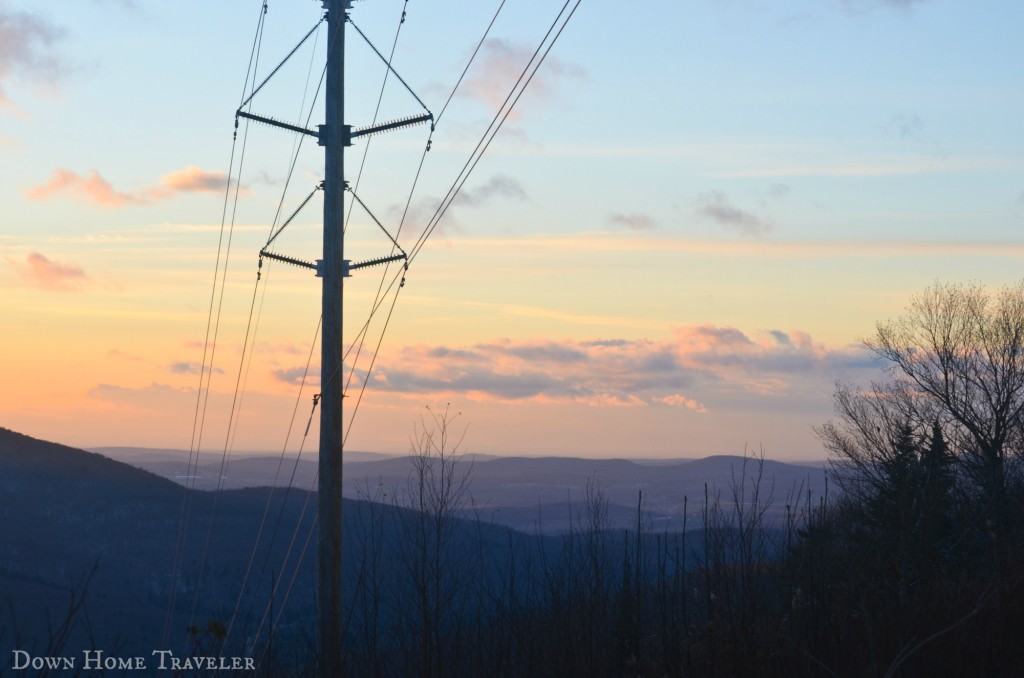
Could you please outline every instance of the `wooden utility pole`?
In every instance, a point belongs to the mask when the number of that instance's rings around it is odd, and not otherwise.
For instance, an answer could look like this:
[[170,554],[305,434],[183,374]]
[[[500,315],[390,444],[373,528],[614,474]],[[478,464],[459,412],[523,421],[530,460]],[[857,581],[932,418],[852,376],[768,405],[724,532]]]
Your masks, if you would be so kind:
[[335,678],[342,676],[342,578],[341,574],[343,407],[344,375],[342,365],[343,335],[343,284],[347,269],[344,253],[344,187],[343,159],[347,136],[344,126],[344,69],[346,9],[350,6],[350,0],[322,0],[327,13],[328,35],[328,52],[326,68],[325,123],[320,130],[320,142],[325,148],[324,208],[323,223],[323,260],[319,262],[322,279],[322,336],[318,506],[319,537],[318,542],[319,676]]

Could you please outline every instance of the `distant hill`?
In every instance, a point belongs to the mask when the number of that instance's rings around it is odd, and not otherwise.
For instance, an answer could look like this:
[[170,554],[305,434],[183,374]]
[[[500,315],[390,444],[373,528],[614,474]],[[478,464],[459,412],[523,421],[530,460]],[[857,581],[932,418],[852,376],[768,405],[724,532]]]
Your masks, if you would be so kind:
[[[0,428],[0,523],[3,536],[0,547],[0,655],[10,657],[10,650],[44,651],[68,608],[71,593],[85,594],[90,625],[80,616],[65,645],[77,652],[90,646],[92,635],[110,646],[147,652],[165,646],[163,635],[170,592],[176,591],[176,613],[170,621],[170,647],[181,647],[189,641],[183,629],[194,619],[200,624],[230,615],[270,493],[267,489],[221,493],[188,492],[178,483],[103,456],[32,438]],[[312,509],[300,520],[305,494],[278,492],[271,501],[269,514],[288,526],[272,538],[266,534],[257,553],[257,562],[286,552],[295,524],[304,538],[314,524]],[[313,607],[313,559],[308,559],[299,573],[291,604],[294,615],[308,617]],[[190,514],[179,574],[172,584],[172,572],[183,508]],[[256,595],[269,596],[269,586],[254,579],[247,584]],[[255,621],[244,613],[238,620],[241,628]],[[95,574],[86,588],[84,580],[95,566]]]
[[[704,503],[706,482],[710,499],[717,493],[728,500],[733,480],[744,476],[749,487],[752,476],[761,471],[762,500],[772,499],[771,517],[780,520],[787,504],[795,504],[796,495],[819,497],[826,492],[826,464],[764,462],[763,467],[747,458],[723,455],[697,459],[658,460],[594,459],[563,457],[506,457],[468,455],[457,464],[458,472],[471,474],[470,489],[476,509],[465,514],[522,530],[556,532],[567,530],[585,494],[588,481],[608,499],[610,519],[616,525],[635,525],[637,501],[641,499],[648,520],[659,529],[682,530],[684,499],[689,509],[687,524],[692,525]],[[226,473],[221,474],[221,455],[205,451],[189,477],[188,452],[131,448],[95,448],[100,452],[133,464],[165,478],[203,490],[217,489],[219,477],[222,489],[291,485],[304,491],[316,487],[317,460],[315,451],[300,458],[237,453],[228,461]],[[412,469],[409,457],[360,452],[346,452],[343,491],[346,497],[367,499],[380,492],[392,497],[406,488]]]
[[[781,520],[787,503],[793,505],[809,492],[819,498],[826,490],[826,471],[823,464],[818,468],[765,460],[762,467],[757,461],[737,456],[714,456],[709,458],[651,464],[619,459],[497,457],[483,461],[461,462],[461,470],[470,474],[470,489],[479,515],[484,519],[526,530],[562,531],[568,528],[585,500],[588,485],[609,501],[609,517],[614,525],[630,527],[635,525],[637,506],[640,501],[648,524],[659,530],[680,531],[684,529],[684,501],[688,510],[688,526],[693,527],[704,503],[706,486],[709,500],[713,502],[717,494],[726,503],[730,502],[733,482],[744,481],[749,502],[754,480],[760,472],[761,502],[773,504],[770,517]],[[392,492],[401,492],[409,482],[411,465],[408,459],[396,459],[346,464],[345,491],[347,496],[365,496],[376,487]]]
[[[305,490],[316,489],[317,451],[307,452],[296,462],[296,456],[270,453],[235,452],[226,459],[226,468],[222,471],[222,452],[204,451],[191,457],[188,450],[123,447],[97,447],[89,451],[120,461],[197,490],[236,489],[290,485]],[[380,453],[353,451],[346,453],[346,462],[384,461],[396,457]]]

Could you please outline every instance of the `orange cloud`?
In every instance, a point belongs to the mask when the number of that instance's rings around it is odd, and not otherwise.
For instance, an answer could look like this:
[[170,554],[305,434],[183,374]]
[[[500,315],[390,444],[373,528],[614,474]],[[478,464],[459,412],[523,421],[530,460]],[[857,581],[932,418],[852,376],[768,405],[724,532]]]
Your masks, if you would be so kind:
[[[744,393],[757,397],[805,392],[812,383],[815,389],[853,371],[878,369],[863,349],[856,347],[832,349],[814,341],[806,332],[773,330],[751,335],[733,327],[696,325],[677,328],[672,339],[661,341],[647,339],[547,340],[530,341],[498,339],[465,347],[412,345],[403,348],[379,364],[370,379],[371,389],[408,396],[460,394],[478,401],[529,403],[573,403],[599,407],[669,406],[703,414],[714,406],[718,395]],[[301,366],[275,373],[279,380],[292,381],[303,372]]]
[[67,169],[57,168],[47,183],[31,188],[25,194],[29,200],[46,200],[60,194],[69,194],[105,207],[121,207],[127,204],[144,202],[141,198],[115,190],[110,183],[106,180],[95,170],[90,170],[88,174],[83,176]]
[[62,194],[80,198],[103,207],[119,208],[131,204],[144,204],[169,198],[180,193],[216,193],[224,190],[228,183],[228,175],[218,172],[208,172],[198,167],[190,165],[184,169],[164,175],[158,185],[132,193],[115,190],[113,186],[95,170],[90,170],[85,176],[64,168],[55,169],[48,182],[31,188],[25,194],[29,200],[46,200]]
[[706,413],[708,410],[703,404],[696,400],[684,396],[680,394],[673,394],[660,398],[655,398],[654,401],[665,405],[676,407],[683,407],[699,413]]
[[168,192],[172,193],[181,192],[207,192],[218,193],[223,191],[228,183],[227,175],[221,172],[208,172],[198,167],[190,165],[184,169],[167,174],[162,177],[161,182]]
[[15,266],[19,275],[31,284],[41,289],[53,291],[74,291],[78,284],[86,280],[87,276],[83,269],[75,265],[56,262],[37,252],[31,252],[26,258],[26,266]]

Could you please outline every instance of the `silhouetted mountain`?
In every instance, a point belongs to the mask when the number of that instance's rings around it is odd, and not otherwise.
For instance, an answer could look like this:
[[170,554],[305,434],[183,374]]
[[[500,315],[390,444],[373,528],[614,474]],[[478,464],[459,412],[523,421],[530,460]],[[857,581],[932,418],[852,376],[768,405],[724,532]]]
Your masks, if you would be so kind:
[[[609,516],[614,526],[633,527],[636,522],[637,503],[641,500],[647,521],[657,530],[680,531],[684,529],[684,501],[689,511],[688,521],[692,521],[699,515],[705,499],[705,484],[708,491],[708,499],[713,502],[717,493],[723,499],[730,499],[734,481],[745,480],[748,488],[755,473],[761,472],[761,500],[773,499],[769,517],[774,520],[782,519],[787,503],[793,504],[810,490],[814,497],[821,496],[825,489],[825,469],[768,461],[762,465],[739,456],[716,456],[703,459],[666,461],[655,464],[616,459],[496,457],[484,460],[462,461],[462,467],[471,477],[470,487],[475,506],[471,512],[487,520],[530,531],[560,532],[568,529],[586,500],[587,491],[598,492],[609,502]],[[406,487],[413,468],[406,457],[379,461],[352,463],[345,466],[345,492],[347,496],[371,497],[375,491],[402,492]]]
[[[0,431],[0,517],[4,538],[0,546],[0,601],[9,612],[0,628],[0,651],[14,647],[42,651],[50,643],[52,631],[67,612],[71,590],[84,595],[91,629],[81,616],[66,644],[77,651],[90,645],[92,635],[110,648],[122,645],[148,653],[153,648],[182,646],[187,640],[183,630],[193,618],[200,624],[231,612],[270,491],[266,490],[228,492],[218,495],[187,491],[176,483],[103,456],[30,438],[4,429]],[[312,525],[312,510],[299,522],[305,496],[278,494],[272,499],[270,515],[283,514],[287,532],[265,537],[256,557],[286,549],[295,523],[307,532]],[[312,605],[310,566],[307,562],[292,604],[296,613],[308,615]],[[168,638],[163,635],[171,591],[176,597],[176,611],[170,621]],[[176,550],[184,510],[189,514],[188,531],[181,536],[182,550]],[[177,575],[173,574],[176,553],[181,553]],[[95,565],[95,573],[87,587],[84,579]],[[241,625],[252,623],[244,615],[238,620]]]
[[[649,521],[656,529],[683,530],[684,500],[688,500],[688,525],[699,515],[705,499],[705,483],[711,501],[718,492],[723,499],[730,499],[733,482],[745,478],[749,486],[752,474],[762,473],[762,501],[771,497],[770,519],[781,520],[787,504],[793,505],[809,491],[818,498],[826,491],[825,464],[796,464],[765,460],[763,466],[740,456],[721,455],[698,459],[661,460],[646,463],[621,459],[500,457],[468,455],[458,463],[459,472],[469,472],[474,507],[463,514],[527,531],[564,532],[585,500],[588,483],[609,501],[609,514],[615,526],[634,526],[639,497]],[[206,453],[188,478],[187,453],[178,452],[178,461],[167,460],[167,451],[158,451],[150,457],[138,449],[130,457],[120,452],[121,458],[152,472],[181,483],[189,482],[197,489],[216,489],[219,480],[224,489],[289,484],[304,490],[314,487],[317,465],[315,453],[296,462],[295,457],[247,456],[231,458],[223,475],[219,456]],[[366,458],[373,453],[346,453],[343,490],[346,497],[363,499],[386,494],[392,498],[406,490],[413,468],[408,456]]]

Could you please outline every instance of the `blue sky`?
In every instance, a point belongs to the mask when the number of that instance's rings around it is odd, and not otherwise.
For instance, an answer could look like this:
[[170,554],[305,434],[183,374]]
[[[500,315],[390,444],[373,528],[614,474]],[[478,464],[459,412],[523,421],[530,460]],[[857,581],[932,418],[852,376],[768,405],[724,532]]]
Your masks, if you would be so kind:
[[[769,456],[809,458],[822,454],[810,428],[828,418],[834,381],[865,382],[880,375],[858,342],[935,279],[1003,284],[1020,279],[1024,212],[1024,52],[1018,47],[1024,4],[933,0],[702,1],[626,4],[584,0],[525,95],[409,273],[349,445],[401,452],[423,406],[451,402],[472,426],[467,442],[474,451],[658,456],[733,453],[763,445]],[[188,446],[227,173],[231,170],[233,114],[240,100],[261,2],[161,3],[126,0],[39,3],[0,0],[0,272],[4,382],[18,385],[0,401],[1,425],[72,444]],[[407,244],[446,189],[562,3],[533,0],[507,3],[465,82],[440,120],[412,206]],[[248,449],[279,449],[298,393],[291,377],[307,356],[319,313],[316,279],[281,267],[269,275],[236,446]],[[385,53],[406,8],[393,63],[436,116],[498,4],[367,0],[355,3],[351,17]],[[230,410],[258,251],[281,198],[294,139],[268,127],[248,129],[213,400]],[[358,191],[384,223],[396,224],[429,130],[421,127],[373,138]],[[254,100],[254,111],[296,121],[308,115],[324,45],[319,35]],[[269,1],[258,79],[320,18],[319,1]],[[356,127],[371,120],[383,67],[349,29],[347,119]],[[287,213],[317,184],[324,165],[313,143],[304,145],[282,205]],[[281,251],[314,259],[319,246],[317,201],[282,235]],[[348,251],[354,259],[377,256],[385,244],[366,217],[354,212]],[[379,278],[367,274],[349,283],[349,327],[361,325]],[[419,113],[419,106],[391,79],[379,114],[385,119]],[[366,145],[356,144],[346,156],[350,181]],[[227,424],[212,416],[210,441],[219,441]]]

